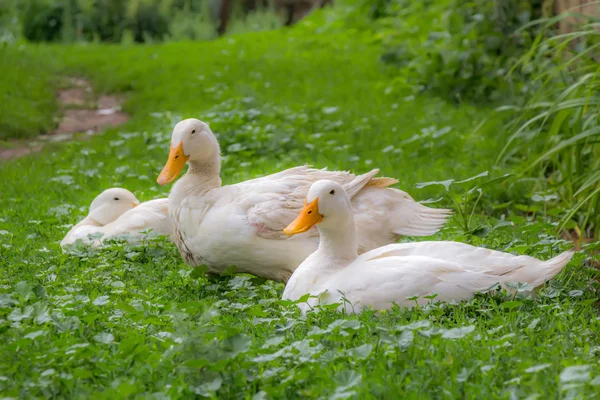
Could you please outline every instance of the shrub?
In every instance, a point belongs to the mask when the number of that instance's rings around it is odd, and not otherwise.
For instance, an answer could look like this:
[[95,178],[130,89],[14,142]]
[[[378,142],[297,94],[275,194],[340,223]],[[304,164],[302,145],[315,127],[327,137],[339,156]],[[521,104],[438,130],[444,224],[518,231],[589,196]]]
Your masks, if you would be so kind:
[[37,0],[29,3],[23,17],[23,34],[27,40],[38,42],[41,41],[51,42],[60,40],[64,15],[64,8],[62,4],[51,1]]
[[505,0],[427,0],[420,2],[408,0],[381,0],[372,11],[374,16],[380,19],[385,28],[382,33],[387,51],[382,57],[383,61],[408,69],[409,83],[419,91],[428,90],[454,101],[496,101],[508,94],[523,91],[529,74],[506,76],[511,67],[530,47],[535,29],[517,30],[521,26],[539,16],[541,9],[541,1]]
[[23,16],[23,34],[28,40],[36,42],[45,41],[49,42],[62,40],[69,41],[97,40],[112,42],[121,42],[125,31],[131,31],[136,42],[145,42],[149,40],[160,40],[169,34],[169,12],[171,5],[171,0],[30,0]]

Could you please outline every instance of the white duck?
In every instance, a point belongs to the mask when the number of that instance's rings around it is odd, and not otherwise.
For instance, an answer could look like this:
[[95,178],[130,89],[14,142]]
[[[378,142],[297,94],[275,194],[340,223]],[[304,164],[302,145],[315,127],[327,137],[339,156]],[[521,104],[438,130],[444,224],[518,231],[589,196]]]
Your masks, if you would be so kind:
[[134,242],[142,236],[139,232],[150,230],[160,235],[172,236],[173,225],[168,215],[168,199],[158,199],[140,203],[130,191],[120,188],[111,188],[104,191],[94,199],[90,206],[88,215],[71,229],[61,242],[61,247],[65,248],[80,239],[85,243],[89,243],[96,247],[101,244],[101,240],[90,240],[88,236],[92,234],[102,233],[104,238],[125,234],[131,235]]
[[286,282],[292,272],[318,246],[318,231],[314,229],[291,239],[281,231],[296,217],[311,184],[320,179],[331,179],[341,184],[347,190],[356,213],[356,233],[360,252],[396,241],[399,235],[421,236],[434,234],[442,227],[451,211],[444,209],[432,209],[417,203],[406,192],[386,187],[398,181],[388,178],[374,178],[378,170],[358,176],[345,172],[320,170],[303,167],[292,168],[272,175],[232,185],[222,186],[220,175],[220,152],[219,143],[207,124],[195,119],[188,119],[178,123],[173,130],[169,158],[157,181],[161,186],[176,179],[187,163],[189,167],[187,172],[172,188],[169,197],[169,211],[175,227],[175,241],[185,261],[192,266],[206,265],[212,273],[219,273],[233,265],[240,271]]
[[318,224],[320,239],[319,249],[312,254],[294,271],[285,288],[283,299],[298,300],[307,293],[312,296],[307,303],[298,304],[303,312],[319,304],[344,303],[340,307],[349,312],[357,312],[368,305],[376,310],[388,309],[393,304],[411,308],[416,302],[407,298],[419,295],[418,304],[424,304],[431,300],[422,297],[437,294],[434,301],[469,300],[475,293],[487,290],[498,283],[515,282],[526,282],[536,287],[558,274],[572,257],[573,252],[566,252],[545,262],[532,257],[515,255],[455,242],[425,242],[402,244],[393,244],[369,251],[359,256],[357,252],[357,240],[350,199],[342,186],[333,181],[322,180],[313,184],[309,190],[305,206],[296,219],[285,230],[285,234],[292,235],[303,232]]

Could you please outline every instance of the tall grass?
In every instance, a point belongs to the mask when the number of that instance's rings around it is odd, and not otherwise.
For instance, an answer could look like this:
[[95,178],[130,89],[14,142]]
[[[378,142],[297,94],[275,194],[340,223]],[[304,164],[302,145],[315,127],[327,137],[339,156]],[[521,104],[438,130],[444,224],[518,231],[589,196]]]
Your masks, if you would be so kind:
[[[506,127],[511,134],[496,161],[501,164],[519,163],[523,176],[537,178],[534,190],[543,192],[557,198],[564,210],[559,228],[577,232],[578,237],[600,237],[600,67],[598,63],[600,56],[600,19],[577,14],[578,19],[586,21],[576,31],[544,38],[540,35],[530,50],[518,62],[514,69],[537,69],[533,85],[540,87],[520,107],[503,107],[519,111]],[[567,14],[544,22],[549,28],[562,18],[571,18],[575,14]]]

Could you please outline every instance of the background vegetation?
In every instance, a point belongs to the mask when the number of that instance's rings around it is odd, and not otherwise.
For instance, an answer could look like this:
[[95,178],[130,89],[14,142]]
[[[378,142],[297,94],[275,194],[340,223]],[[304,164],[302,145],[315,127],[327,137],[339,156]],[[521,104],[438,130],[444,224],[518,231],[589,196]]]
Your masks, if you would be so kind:
[[[494,8],[482,1],[432,0],[424,5],[398,0],[384,3],[358,1],[317,12],[293,28],[235,35],[212,41],[174,41],[174,19],[165,18],[171,31],[163,36],[142,35],[147,44],[135,45],[132,25],[123,29],[114,43],[98,43],[98,37],[58,35],[52,43],[31,43],[24,38],[23,3],[4,3],[3,22],[5,43],[0,50],[0,125],[0,138],[30,137],[55,126],[55,94],[64,76],[86,76],[99,92],[125,92],[131,122],[85,141],[51,145],[38,155],[1,162],[0,239],[0,392],[9,397],[180,397],[194,395],[217,398],[387,397],[417,397],[426,391],[433,397],[594,397],[600,390],[598,319],[597,315],[599,243],[588,238],[598,237],[598,97],[597,30],[583,23],[573,34],[557,35],[553,21],[532,22],[543,10],[511,16],[505,33]],[[153,183],[167,156],[170,129],[179,119],[193,116],[209,122],[223,145],[223,182],[237,182],[303,163],[362,172],[376,167],[421,201],[455,208],[456,218],[433,240],[448,239],[546,259],[577,244],[581,250],[566,271],[542,290],[539,298],[482,296],[468,303],[348,317],[331,311],[301,317],[294,306],[279,300],[283,286],[248,276],[207,277],[186,267],[172,245],[151,240],[138,248],[116,242],[113,247],[94,253],[82,248],[64,255],[57,244],[70,226],[83,216],[95,194],[110,186],[128,187],[142,200],[166,196],[168,190]],[[261,14],[257,28],[269,28],[274,15]],[[177,15],[172,9],[160,8],[163,15]]]
[[[216,20],[220,0],[26,0],[5,0],[0,7],[0,40],[13,41],[21,37],[33,42],[61,42],[66,43],[88,41],[117,43],[124,42],[145,43],[168,40],[207,40],[216,37]],[[229,28],[229,32],[272,29],[281,25],[279,18],[267,9],[260,9],[248,18],[242,18],[242,9],[237,1],[234,13],[234,24]]]

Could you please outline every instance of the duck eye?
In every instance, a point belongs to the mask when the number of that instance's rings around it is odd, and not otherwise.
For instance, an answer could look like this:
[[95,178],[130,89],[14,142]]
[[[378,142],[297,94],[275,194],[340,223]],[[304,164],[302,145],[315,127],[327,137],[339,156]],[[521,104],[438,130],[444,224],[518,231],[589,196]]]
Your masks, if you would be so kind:
[[309,214],[313,213],[312,212],[312,210],[310,210],[306,213]]
[[330,195],[334,195],[335,194],[335,190],[331,190],[330,193]]
[[116,201],[119,201],[119,198],[118,197],[114,197],[115,202]]
[[195,129],[191,131],[191,134],[195,134],[196,130]]

